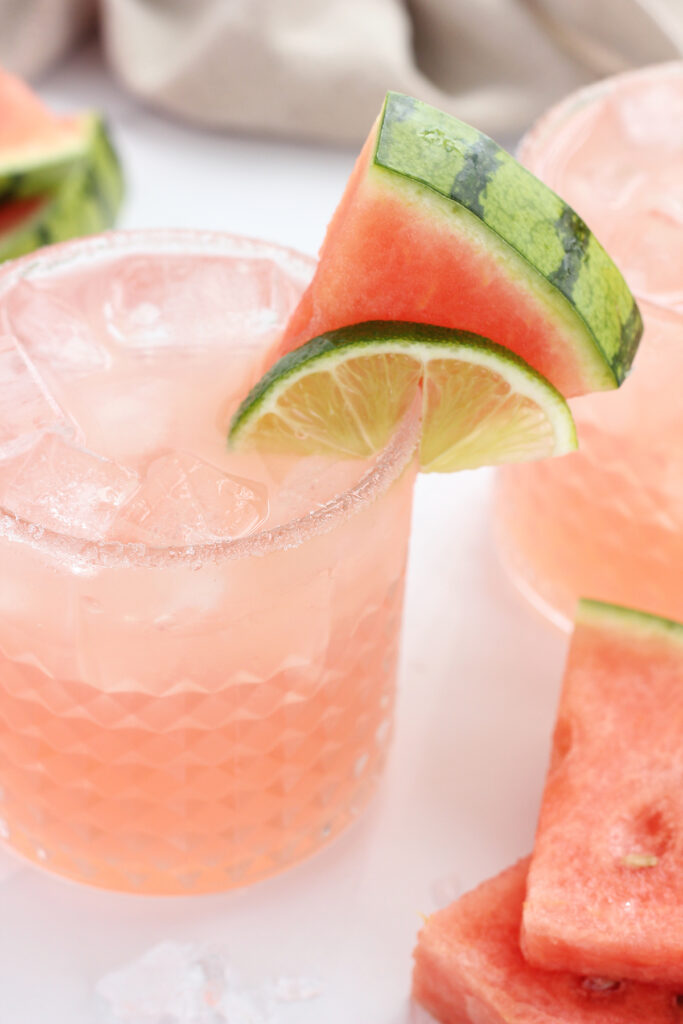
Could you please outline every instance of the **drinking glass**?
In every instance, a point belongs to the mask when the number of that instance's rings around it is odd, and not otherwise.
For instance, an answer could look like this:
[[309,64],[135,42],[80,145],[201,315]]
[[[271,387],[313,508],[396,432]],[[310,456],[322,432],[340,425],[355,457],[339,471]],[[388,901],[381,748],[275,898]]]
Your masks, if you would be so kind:
[[[49,870],[98,887],[144,893],[198,893],[243,885],[292,865],[334,837],[359,814],[377,786],[390,739],[419,419],[411,412],[384,451],[362,467],[292,463],[285,478],[250,484],[248,458],[217,466],[177,448],[196,424],[223,446],[231,411],[264,368],[269,350],[312,273],[312,260],[276,246],[218,234],[154,231],[106,235],[46,249],[0,270],[0,832],[7,846]],[[221,516],[233,517],[229,535],[220,535]]]
[[619,390],[575,399],[570,402],[579,433],[580,451],[562,459],[506,468],[500,472],[496,496],[496,528],[503,559],[521,591],[554,622],[568,629],[579,595],[619,603],[683,621],[683,408],[678,385],[683,376],[683,61],[619,75],[576,93],[546,114],[522,142],[519,159],[576,209],[619,265],[637,298],[646,328],[631,374]]

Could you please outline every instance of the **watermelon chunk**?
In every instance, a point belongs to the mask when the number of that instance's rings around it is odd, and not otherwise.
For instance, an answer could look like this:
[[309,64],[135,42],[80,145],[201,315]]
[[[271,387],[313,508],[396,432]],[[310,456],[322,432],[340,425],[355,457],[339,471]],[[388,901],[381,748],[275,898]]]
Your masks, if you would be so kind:
[[372,129],[326,234],[316,274],[290,321],[275,358],[325,332],[354,323],[372,320],[398,320],[428,323],[476,332],[514,351],[568,396],[619,386],[630,366],[643,330],[639,311],[621,274],[578,215],[491,139],[460,121],[410,97],[389,92],[379,120]]
[[71,166],[58,185],[50,192],[0,203],[0,261],[21,256],[43,246],[74,237],[97,233],[114,224],[123,196],[123,182],[120,166],[102,121],[95,115],[88,115],[88,158]]
[[0,68],[0,202],[44,194],[58,185],[66,173],[76,164],[86,162],[91,134],[91,115],[86,113],[66,116],[60,116],[49,110],[24,82]]
[[522,941],[527,958],[538,966],[617,978],[627,977],[683,989],[683,625],[611,605],[584,600],[579,606],[559,708],[550,768],[544,793],[524,915]]
[[457,902],[429,917],[418,938],[413,979],[413,997],[443,1024],[672,1024],[679,1019],[677,997],[663,990],[632,982],[611,983],[597,978],[584,978],[563,972],[545,972],[527,964],[519,947],[519,932],[528,866],[528,858],[460,898]]

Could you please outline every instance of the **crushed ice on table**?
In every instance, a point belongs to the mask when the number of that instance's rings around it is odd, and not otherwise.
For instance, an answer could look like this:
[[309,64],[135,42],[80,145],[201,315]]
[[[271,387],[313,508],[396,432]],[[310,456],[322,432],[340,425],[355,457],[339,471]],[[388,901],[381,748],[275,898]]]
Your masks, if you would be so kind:
[[73,444],[57,434],[46,434],[24,454],[0,464],[0,506],[17,516],[30,522],[60,532],[90,540],[100,540],[105,536],[119,509],[137,489],[139,480],[136,474],[113,461]]
[[223,951],[213,947],[200,947],[166,941],[152,948],[135,961],[102,977],[96,984],[96,992],[100,1002],[102,1024],[289,1024],[294,1021],[289,1012],[290,1005],[313,999],[323,993],[322,985],[317,979],[282,976],[275,980],[268,979],[258,987],[248,985],[240,978]]
[[78,377],[105,369],[109,366],[111,358],[107,349],[96,341],[92,327],[84,315],[66,300],[44,288],[25,280],[15,286],[6,299],[4,313],[12,333],[18,338],[31,360],[41,369],[48,367],[59,377],[68,378]]
[[150,465],[141,487],[121,513],[114,533],[122,539],[153,544],[183,545],[206,543],[222,538],[235,538],[253,532],[268,516],[268,495],[265,485],[226,473],[188,452],[181,451],[160,457]]
[[57,431],[67,434],[73,432],[74,425],[66,416],[17,340],[9,335],[0,334],[0,460],[12,457],[25,450],[46,431]]
[[152,262],[146,256],[130,257],[113,264],[107,293],[103,303],[104,319],[110,337],[116,344],[143,353],[163,349],[175,349],[185,357],[192,355],[192,347],[206,348],[216,344],[225,346],[227,342],[249,344],[248,339],[273,330],[285,320],[299,293],[288,277],[273,261],[265,259],[219,258],[174,255],[159,256]]

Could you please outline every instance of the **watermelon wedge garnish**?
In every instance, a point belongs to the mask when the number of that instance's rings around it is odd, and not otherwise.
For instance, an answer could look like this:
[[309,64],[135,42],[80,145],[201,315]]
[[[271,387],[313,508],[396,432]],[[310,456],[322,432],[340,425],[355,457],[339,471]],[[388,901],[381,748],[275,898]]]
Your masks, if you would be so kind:
[[377,124],[372,129],[326,234],[315,276],[290,321],[275,358],[314,337],[346,325],[371,320],[399,320],[428,323],[475,332],[515,352],[567,396],[617,387],[630,368],[643,329],[639,311],[620,272],[577,213],[487,136],[451,116],[407,96],[390,91]]
[[544,793],[524,915],[523,945],[528,958],[538,966],[617,978],[627,977],[683,989],[683,624],[590,600],[580,602],[558,712],[551,763]]
[[71,116],[59,116],[49,111],[24,83],[0,69],[0,260],[18,257],[41,246],[69,238],[98,232],[114,224],[123,196],[123,181],[120,165],[102,118],[97,113],[87,112]]
[[0,203],[0,261],[21,256],[43,246],[75,237],[98,233],[114,224],[123,196],[123,184],[120,167],[103,124],[94,115],[90,121],[92,137],[87,160],[69,170],[60,183],[51,193]]
[[419,935],[415,956],[413,995],[441,1024],[673,1024],[680,1018],[676,994],[648,985],[556,972],[545,972],[527,964],[520,949],[519,933],[529,860],[527,858],[430,917]]
[[0,68],[0,202],[42,194],[52,190],[75,164],[86,160],[90,143],[92,115],[85,113],[74,115],[60,116],[49,110],[24,82]]

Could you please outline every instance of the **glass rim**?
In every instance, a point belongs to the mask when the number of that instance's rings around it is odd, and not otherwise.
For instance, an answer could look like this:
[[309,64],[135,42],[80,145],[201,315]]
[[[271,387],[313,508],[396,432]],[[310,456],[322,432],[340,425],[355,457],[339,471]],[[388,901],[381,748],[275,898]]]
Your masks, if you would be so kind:
[[[634,68],[605,77],[573,91],[543,112],[523,135],[516,149],[516,157],[531,173],[539,176],[552,189],[556,188],[553,176],[545,173],[548,168],[554,169],[555,159],[548,155],[552,142],[564,125],[583,109],[588,108],[603,98],[617,92],[622,86],[641,79],[649,81],[660,79],[679,78],[683,81],[683,58]],[[672,315],[679,320],[683,315],[665,302],[658,301],[652,296],[629,284],[631,290],[640,306],[646,305]]]
[[[71,568],[96,570],[102,568],[155,568],[188,566],[192,568],[228,560],[264,556],[272,552],[296,548],[339,526],[381,497],[401,475],[411,461],[419,443],[421,418],[420,402],[416,400],[373,465],[363,473],[355,483],[323,504],[279,525],[241,537],[220,539],[205,543],[156,547],[145,543],[89,539],[54,530],[18,516],[0,507],[0,538],[20,543],[69,563]],[[185,229],[153,228],[111,231],[46,247],[8,263],[0,269],[0,296],[17,281],[36,273],[52,271],[77,259],[122,251],[155,253],[168,252],[253,256],[272,258],[283,266],[288,265],[309,280],[315,265],[314,258],[278,244],[226,232]]]

